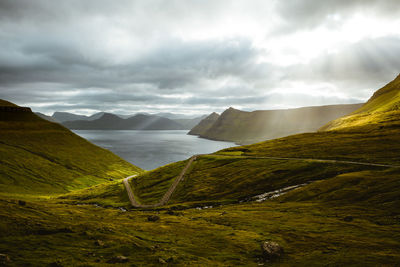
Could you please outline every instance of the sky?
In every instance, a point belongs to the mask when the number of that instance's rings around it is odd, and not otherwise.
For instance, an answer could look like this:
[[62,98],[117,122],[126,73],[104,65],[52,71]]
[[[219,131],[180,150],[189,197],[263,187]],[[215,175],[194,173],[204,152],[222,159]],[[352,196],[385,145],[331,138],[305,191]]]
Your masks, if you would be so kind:
[[0,98],[49,115],[56,111],[65,111],[88,115],[101,111],[123,114],[168,112],[191,114],[206,114],[214,111],[220,112],[229,107],[245,110],[260,110],[331,104],[360,103],[366,101],[372,93],[396,77],[400,72],[400,0],[269,0],[125,0],[114,1],[98,0],[68,0],[63,1],[45,0],[0,0]]

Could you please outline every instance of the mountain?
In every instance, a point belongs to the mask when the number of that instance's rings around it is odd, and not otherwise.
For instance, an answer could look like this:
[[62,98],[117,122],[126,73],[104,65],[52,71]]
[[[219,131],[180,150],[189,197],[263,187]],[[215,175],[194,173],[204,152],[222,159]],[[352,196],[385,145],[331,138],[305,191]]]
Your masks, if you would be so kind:
[[371,98],[360,108],[349,115],[330,122],[321,128],[320,131],[337,130],[350,130],[353,128],[365,127],[370,128],[380,128],[387,127],[387,125],[391,125],[391,127],[396,127],[400,126],[400,75],[395,78],[395,79],[379,90],[375,92]]
[[70,129],[101,130],[180,130],[184,129],[183,126],[174,121],[169,119],[156,116],[140,114],[124,119],[116,115],[108,113],[104,113],[99,119],[88,121],[83,120],[75,121],[68,121],[63,123],[63,125]]
[[[86,119],[88,120],[95,120],[100,118],[106,113],[104,112],[100,112],[93,114]],[[119,116],[118,114],[117,116]]]
[[185,128],[183,129],[189,130],[196,126],[198,124],[204,119],[208,116],[205,115],[190,119],[171,119],[174,121],[180,124]]
[[111,178],[122,178],[129,175],[141,172],[141,169],[128,163],[109,151],[96,146],[83,139],[57,123],[53,123],[43,119],[31,112],[30,108],[17,106],[5,101],[0,101],[0,193],[9,192],[27,192],[31,194],[38,192],[52,194],[70,191],[70,190],[96,184],[107,181]]
[[352,112],[363,104],[348,104],[346,105],[339,105],[317,106],[299,108],[282,110],[262,110],[250,112],[241,111],[233,108],[230,108],[223,112],[219,117],[207,130],[196,133],[201,137],[214,140],[232,141],[243,144],[254,143],[259,141],[282,137],[298,133],[317,131],[323,125],[332,120]]
[[218,119],[220,115],[214,112],[213,112],[205,118],[200,121],[197,125],[190,130],[188,134],[193,135],[200,135],[200,136],[206,133]]
[[61,123],[66,121],[81,120],[87,120],[90,118],[87,116],[83,115],[79,115],[67,112],[54,112],[52,116],[50,116],[56,120],[56,121],[61,122]]
[[159,113],[149,114],[144,113],[142,114],[149,115],[157,116],[167,118],[172,120],[181,119],[194,119],[200,117],[197,115],[191,115],[175,113],[163,112]]
[[[80,120],[89,121],[98,119],[102,117],[105,113],[106,112],[101,112],[95,113],[90,116],[82,115],[78,115],[73,113],[65,112],[54,112],[52,116],[51,117],[57,122],[64,123],[62,122],[71,121],[75,121]],[[125,118],[133,116],[134,115],[122,115],[116,114],[118,117]]]
[[[166,126],[167,128],[176,129],[184,129],[188,130],[193,128],[196,125],[203,119],[204,119],[205,115],[201,116],[180,114],[170,113],[159,113],[155,114],[143,113],[137,113],[139,114],[129,115],[113,114],[123,119],[127,119],[135,116],[142,115],[148,116],[149,118],[153,117],[161,117],[169,119],[176,122],[181,126],[174,124],[176,126]],[[99,119],[106,113],[104,112],[99,112],[92,115],[91,116],[79,115],[67,112],[56,112],[50,117],[40,113],[36,113],[41,117],[50,121],[64,123],[64,122],[79,121],[91,121]],[[81,123],[77,123],[76,125],[81,125]]]
[[35,114],[41,118],[51,122],[58,122],[57,120],[52,117],[39,112],[35,112]]

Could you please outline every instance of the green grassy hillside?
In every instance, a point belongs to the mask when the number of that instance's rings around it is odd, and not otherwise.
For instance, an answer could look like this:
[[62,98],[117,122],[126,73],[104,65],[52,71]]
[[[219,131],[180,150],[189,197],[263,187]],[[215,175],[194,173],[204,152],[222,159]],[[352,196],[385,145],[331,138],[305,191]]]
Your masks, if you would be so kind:
[[141,169],[130,164],[108,151],[98,147],[81,138],[60,125],[42,119],[30,111],[7,110],[3,108],[0,112],[0,193],[34,193],[49,194],[65,192],[78,188],[86,187],[113,179],[119,179],[129,175],[141,172]]
[[282,137],[294,134],[315,131],[328,122],[352,112],[361,106],[361,104],[353,104],[349,105],[341,105],[319,106],[282,110],[261,110],[250,112],[241,111],[236,109],[230,108],[223,112],[219,118],[206,130],[200,133],[200,137],[216,140],[232,141],[242,144],[248,144],[270,139]]
[[360,108],[348,116],[340,118],[329,123],[320,129],[322,131],[339,130],[355,131],[351,128],[358,128],[363,127],[364,131],[375,128],[392,127],[398,127],[400,124],[400,74],[391,82],[379,90],[375,92],[373,96]]
[[[260,159],[256,157],[270,157],[335,160],[376,163],[400,166],[400,136],[399,132],[400,120],[394,119],[385,122],[379,121],[381,127],[366,128],[362,125],[350,128],[353,130],[330,131],[295,135],[245,146],[235,147],[219,151],[213,155],[201,156],[195,161],[185,178],[178,186],[176,192],[172,195],[171,203],[235,201],[258,194],[294,185],[312,181],[334,178],[339,174],[352,173],[363,171],[384,171],[381,167],[328,162],[276,159]],[[132,185],[139,200],[145,203],[156,203],[182,169],[185,162],[180,162],[163,167],[153,172],[149,172],[132,180]],[[386,105],[382,102],[387,102],[390,107],[385,111],[379,111],[381,115],[389,117],[393,115],[393,98],[397,99],[386,86],[375,94],[368,103],[379,101],[381,107]],[[374,120],[375,113],[371,113],[369,119]],[[387,93],[392,94],[392,97],[387,98]]]
[[[296,135],[246,146],[234,147],[217,152],[213,155],[200,156],[194,163],[186,176],[172,196],[170,203],[176,204],[191,202],[234,202],[248,197],[286,187],[312,181],[333,178],[339,174],[352,173],[363,171],[383,171],[388,168],[339,163],[332,163],[313,161],[274,159],[259,159],[255,157],[279,157],[338,160],[400,165],[398,155],[400,155],[400,135],[397,130],[388,127],[364,133],[360,132],[351,133],[347,132],[322,132]],[[187,161],[184,161],[168,165],[146,173],[131,180],[131,184],[138,199],[144,204],[156,203],[162,196],[183,168]],[[84,196],[85,200],[91,202],[90,197]],[[110,192],[116,188],[109,188]]]
[[17,105],[8,101],[0,99],[0,106],[6,106],[17,107]]
[[388,169],[379,171],[373,170],[356,172],[341,174],[329,179],[318,181],[306,187],[298,189],[288,193],[280,198],[281,201],[290,202],[298,202],[302,201],[313,202],[326,203],[337,206],[340,205],[347,205],[351,203],[359,205],[361,204],[366,207],[372,207],[379,208],[397,213],[392,219],[400,219],[399,212],[396,211],[400,204],[400,182],[399,175],[400,173],[398,169]]

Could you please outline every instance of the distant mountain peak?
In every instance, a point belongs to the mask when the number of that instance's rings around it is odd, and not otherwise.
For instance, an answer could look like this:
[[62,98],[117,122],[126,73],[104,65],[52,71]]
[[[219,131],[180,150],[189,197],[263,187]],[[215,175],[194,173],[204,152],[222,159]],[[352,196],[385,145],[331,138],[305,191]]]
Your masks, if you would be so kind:
[[217,121],[220,116],[218,113],[214,112],[212,112],[212,113],[202,120],[194,127],[192,128],[188,134],[193,135],[201,135],[204,133]]
[[205,118],[205,119],[210,118],[218,118],[220,115],[217,113],[216,112],[212,112],[212,113]]
[[110,118],[120,118],[120,117],[114,114],[110,113],[108,113],[104,112],[99,119]]
[[231,107],[230,107],[226,110],[224,111],[240,111],[238,109]]
[[224,111],[221,115],[223,117],[227,116],[228,115],[239,113],[246,112],[244,111],[243,111],[236,109],[232,107],[230,107]]
[[124,119],[117,115],[110,113],[103,113],[101,117],[97,119],[93,120],[68,121],[63,123],[63,125],[71,129],[96,130],[179,130],[184,129],[182,125],[172,120],[158,116],[150,115],[138,114],[134,116]]

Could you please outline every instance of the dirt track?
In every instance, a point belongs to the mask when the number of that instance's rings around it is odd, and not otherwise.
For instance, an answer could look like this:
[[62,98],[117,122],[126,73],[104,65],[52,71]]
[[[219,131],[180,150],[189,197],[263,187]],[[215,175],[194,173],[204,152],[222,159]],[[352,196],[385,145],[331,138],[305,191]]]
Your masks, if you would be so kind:
[[136,200],[131,187],[129,184],[129,179],[130,179],[136,176],[137,175],[130,176],[124,179],[123,182],[124,185],[128,194],[129,199],[132,205],[132,206],[140,208],[151,208],[161,206],[167,204],[171,196],[175,190],[177,186],[183,178],[189,168],[194,160],[196,160],[198,155],[193,155],[189,160],[179,175],[174,181],[167,191],[158,203],[150,205],[147,205],[139,204]]

